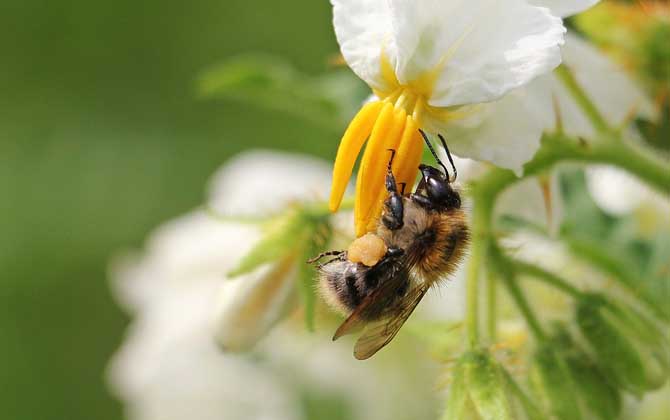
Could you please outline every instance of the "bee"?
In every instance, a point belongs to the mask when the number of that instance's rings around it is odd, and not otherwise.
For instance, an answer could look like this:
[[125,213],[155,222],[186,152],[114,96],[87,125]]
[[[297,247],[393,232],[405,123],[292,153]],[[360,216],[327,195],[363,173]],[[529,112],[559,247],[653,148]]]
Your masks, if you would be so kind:
[[314,263],[327,256],[334,258],[317,266],[320,291],[327,303],[348,316],[335,333],[333,339],[364,329],[355,345],[354,356],[360,360],[369,358],[391,341],[430,288],[455,272],[466,251],[470,235],[459,192],[452,185],[458,174],[443,137],[438,134],[453,169],[453,179],[437,155],[424,132],[419,130],[435,159],[445,172],[423,163],[419,167],[421,178],[414,192],[406,195],[404,185],[399,193],[391,167],[396,152],[392,149],[385,182],[388,193],[376,231],[355,240],[347,251],[331,251],[323,253],[308,262]]

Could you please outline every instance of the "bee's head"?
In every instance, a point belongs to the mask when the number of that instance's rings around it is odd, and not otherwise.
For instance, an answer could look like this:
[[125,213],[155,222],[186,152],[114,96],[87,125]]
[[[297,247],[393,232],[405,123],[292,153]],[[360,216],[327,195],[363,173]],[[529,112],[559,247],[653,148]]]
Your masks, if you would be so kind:
[[418,167],[422,175],[423,192],[432,207],[437,210],[446,210],[460,208],[461,204],[460,194],[451,187],[449,179],[447,175],[438,169],[428,165],[422,164]]

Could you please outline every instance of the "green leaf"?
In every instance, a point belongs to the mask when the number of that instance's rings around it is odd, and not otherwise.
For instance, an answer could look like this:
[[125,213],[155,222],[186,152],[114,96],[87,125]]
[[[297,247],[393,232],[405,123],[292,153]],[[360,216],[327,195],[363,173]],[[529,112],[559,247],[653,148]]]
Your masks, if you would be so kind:
[[326,127],[339,131],[347,122],[352,112],[357,109],[367,93],[362,83],[349,71],[339,70],[318,77],[314,77],[303,74],[282,58],[276,56],[260,54],[248,54],[231,58],[203,73],[198,80],[198,92],[201,97],[210,98],[226,98],[243,101],[257,106],[288,113]]
[[573,383],[568,370],[563,359],[559,357],[553,349],[548,345],[544,345],[535,352],[532,362],[530,376],[531,386],[537,395],[539,400],[552,417],[561,420],[577,420],[582,418],[577,399],[577,389]]

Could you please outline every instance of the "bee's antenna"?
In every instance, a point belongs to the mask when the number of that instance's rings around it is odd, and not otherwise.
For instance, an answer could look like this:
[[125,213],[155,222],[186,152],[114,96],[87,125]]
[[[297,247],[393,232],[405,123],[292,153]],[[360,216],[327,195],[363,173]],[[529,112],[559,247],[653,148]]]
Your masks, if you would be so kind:
[[[425,132],[421,129],[418,130],[421,134],[425,142],[436,161],[444,170],[447,177],[449,180],[449,173],[446,167],[443,163],[439,158]],[[450,159],[451,161],[451,157],[449,157]]]
[[451,178],[448,182],[453,182],[456,180],[457,176],[457,171],[453,160],[444,138],[441,134],[438,133],[438,136],[445,150],[450,163],[452,167],[454,175],[452,180]]

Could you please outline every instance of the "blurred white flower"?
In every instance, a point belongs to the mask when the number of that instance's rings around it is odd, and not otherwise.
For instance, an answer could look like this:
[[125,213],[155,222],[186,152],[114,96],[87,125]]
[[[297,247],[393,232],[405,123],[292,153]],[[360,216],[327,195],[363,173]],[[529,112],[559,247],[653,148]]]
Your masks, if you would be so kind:
[[[284,271],[281,262],[231,281],[225,281],[225,274],[252,248],[259,232],[252,226],[224,222],[203,211],[194,211],[159,228],[150,237],[143,253],[120,258],[110,267],[111,285],[118,300],[132,317],[125,341],[110,363],[108,377],[111,389],[124,403],[127,417],[131,420],[307,419],[306,398],[325,398],[338,409],[347,410],[354,419],[377,420],[409,418],[431,418],[437,404],[431,391],[434,378],[423,361],[399,363],[400,369],[383,369],[388,359],[362,364],[351,357],[350,342],[334,343],[323,334],[307,335],[299,327],[296,332],[290,324],[276,330],[260,342],[255,353],[240,355],[221,352],[215,341],[215,336],[228,347],[251,345],[257,341],[281,315],[291,293],[285,293],[292,282],[283,282],[270,274]],[[248,209],[276,210],[290,201],[305,196],[305,190],[319,194],[328,179],[327,165],[313,159],[267,152],[251,152],[243,155],[223,167],[213,178],[210,200],[220,213],[247,213]],[[261,312],[254,304],[264,299],[269,303]],[[290,189],[285,195],[278,191],[285,187]],[[283,272],[280,277],[293,278]]]
[[641,182],[631,175],[615,167],[603,165],[595,165],[587,169],[587,186],[591,195],[598,206],[607,213],[619,216],[628,214],[641,207],[647,207],[660,218],[666,220],[659,220],[663,226],[670,226],[670,202],[665,196]]
[[[399,183],[412,184],[422,154],[423,142],[417,129],[449,135],[450,122],[467,119],[478,112],[477,104],[498,99],[508,92],[555,68],[560,62],[560,49],[565,31],[560,18],[553,16],[548,9],[531,5],[524,0],[466,0],[452,1],[426,0],[419,2],[404,0],[332,0],[335,32],[343,57],[354,72],[371,87],[375,98],[364,105],[344,133],[335,162],[330,204],[331,210],[337,210],[360,150],[367,139],[367,144],[358,173],[354,214],[357,236],[373,230],[385,192],[383,185],[386,163],[387,149],[395,149],[394,172]],[[465,141],[453,142],[453,151],[458,155],[494,162],[498,165],[519,170],[522,164],[532,157],[539,144],[537,140],[516,135],[514,144],[499,145],[498,140],[490,137],[477,143]]]

